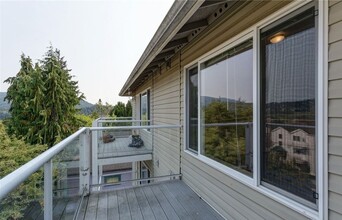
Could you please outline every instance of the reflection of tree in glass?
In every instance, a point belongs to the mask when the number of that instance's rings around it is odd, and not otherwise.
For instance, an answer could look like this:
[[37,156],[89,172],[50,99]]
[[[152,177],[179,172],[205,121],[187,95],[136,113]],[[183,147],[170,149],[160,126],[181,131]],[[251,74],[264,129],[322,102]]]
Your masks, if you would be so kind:
[[[250,170],[251,168],[246,162],[246,151],[246,125],[236,124],[237,123],[243,123],[252,122],[253,109],[251,103],[247,103],[239,100],[238,101],[228,102],[214,101],[203,108],[203,112],[205,124],[204,135],[204,154],[209,157],[219,162],[229,166],[235,166],[241,169]],[[219,124],[213,126],[210,124]]]

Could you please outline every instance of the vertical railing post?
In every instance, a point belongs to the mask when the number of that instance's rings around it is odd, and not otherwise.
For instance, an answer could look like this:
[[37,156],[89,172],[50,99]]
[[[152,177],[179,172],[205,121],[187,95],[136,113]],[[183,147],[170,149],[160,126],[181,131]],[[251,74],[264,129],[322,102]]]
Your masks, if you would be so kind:
[[[97,160],[98,160],[97,156],[98,152],[98,140],[99,136],[97,131],[92,131],[92,153],[91,151],[92,159],[92,184],[98,184],[98,164]],[[97,127],[98,126],[98,122],[99,121],[95,120],[92,125],[93,127]]]
[[79,190],[79,194],[82,195],[82,194],[85,189],[85,195],[89,194],[90,190],[90,133],[88,128],[85,132],[80,135],[80,157],[79,172],[80,178],[79,176],[80,181]]
[[53,214],[53,192],[52,169],[52,162],[50,159],[48,162],[44,164],[44,219],[47,220],[52,220]]

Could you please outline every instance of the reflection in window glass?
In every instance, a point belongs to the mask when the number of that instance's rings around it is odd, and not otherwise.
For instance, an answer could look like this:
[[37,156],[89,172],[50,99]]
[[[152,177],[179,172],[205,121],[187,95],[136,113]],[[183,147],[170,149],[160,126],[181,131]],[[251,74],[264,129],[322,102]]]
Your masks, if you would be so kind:
[[[262,30],[261,43],[262,88],[261,93],[262,102],[261,127],[261,169],[262,173],[261,180],[272,187],[275,185],[280,192],[295,195],[298,200],[304,199],[313,203],[317,202],[315,198],[316,186],[315,135],[315,120],[316,114],[315,110],[316,80],[315,62],[316,46],[315,39],[316,33],[314,13],[314,9],[312,8],[268,30]],[[275,41],[274,40],[276,35],[283,35]]]
[[253,140],[252,136],[253,106],[253,63],[252,40],[249,40],[201,64],[200,80],[201,86],[200,98],[201,118],[200,127],[201,125],[201,153],[206,156],[214,160],[248,175],[252,177],[253,157]]
[[187,148],[194,151],[198,152],[198,70],[197,66],[187,71],[187,96],[188,100],[187,101],[188,105],[187,110],[187,124],[188,122],[187,133],[188,141]]
[[[150,120],[149,105],[149,99],[150,94],[149,89],[147,92],[141,95],[140,103],[141,107],[140,112],[140,120]],[[149,122],[147,121],[142,121],[141,124],[142,126],[147,125],[149,125]]]

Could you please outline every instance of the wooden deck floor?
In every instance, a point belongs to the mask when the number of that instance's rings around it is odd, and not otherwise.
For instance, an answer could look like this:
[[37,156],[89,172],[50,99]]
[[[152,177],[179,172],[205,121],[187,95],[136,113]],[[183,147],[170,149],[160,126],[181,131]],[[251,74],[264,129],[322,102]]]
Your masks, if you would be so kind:
[[94,193],[85,199],[83,203],[79,214],[78,219],[104,220],[108,219],[127,220],[133,219],[158,220],[194,219],[201,220],[224,219],[200,198],[183,182],[179,180],[173,180],[144,186],[121,190],[99,193]]
[[113,142],[107,143],[100,143],[99,146],[98,153],[98,157],[99,159],[106,158],[118,157],[127,156],[137,155],[146,154],[151,154],[152,152],[152,148],[148,146],[144,146],[147,144],[139,148],[132,147],[128,147],[129,143],[130,145],[131,139],[129,138],[116,138]]

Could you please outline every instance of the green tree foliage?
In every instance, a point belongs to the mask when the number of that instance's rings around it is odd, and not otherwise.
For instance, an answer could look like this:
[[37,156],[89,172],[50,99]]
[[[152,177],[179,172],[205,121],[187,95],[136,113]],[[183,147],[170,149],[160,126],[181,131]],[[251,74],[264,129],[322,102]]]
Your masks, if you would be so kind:
[[95,104],[95,108],[91,115],[92,118],[106,117],[111,115],[111,110],[113,107],[113,106],[106,102],[105,105],[103,104],[101,99],[99,99],[99,101]]
[[60,51],[50,46],[47,51],[42,60],[33,65],[31,59],[22,54],[20,62],[21,68],[16,76],[8,78],[5,82],[10,84],[5,99],[11,103],[10,112],[12,116],[9,121],[9,131],[19,138],[22,138],[29,143],[34,144],[46,144],[50,147],[75,131],[75,125],[77,120],[75,116],[77,112],[75,107],[83,97],[78,88],[77,82],[73,80],[64,57],[60,56]]
[[[245,163],[245,151],[246,149],[245,130],[244,126],[219,125],[221,126],[209,126],[205,127],[205,134],[204,139],[206,156],[210,157],[223,163],[229,166],[235,165],[239,167]],[[215,101],[203,108],[203,112],[205,120],[205,124],[210,125],[210,124],[244,122],[252,122],[252,118],[253,112],[252,105],[239,100],[235,102],[225,102]]]
[[126,104],[126,117],[132,117],[132,104],[130,100],[128,100],[128,102]]
[[[0,120],[0,179],[19,167],[32,159],[44,151],[48,147],[41,145],[28,145],[23,141],[13,137],[8,136],[5,130],[5,127]],[[0,208],[0,219],[18,219],[23,217],[23,212],[27,206],[33,199],[42,197],[42,187],[40,183],[42,182],[42,172],[36,172],[26,181],[22,184],[14,191],[1,201]]]
[[111,116],[112,115],[118,117],[126,117],[126,108],[124,103],[123,102],[119,102],[113,107],[112,112]]
[[110,112],[110,116],[121,117],[131,117],[132,115],[132,105],[130,99],[126,104],[126,105],[122,102],[119,101],[111,110]]

